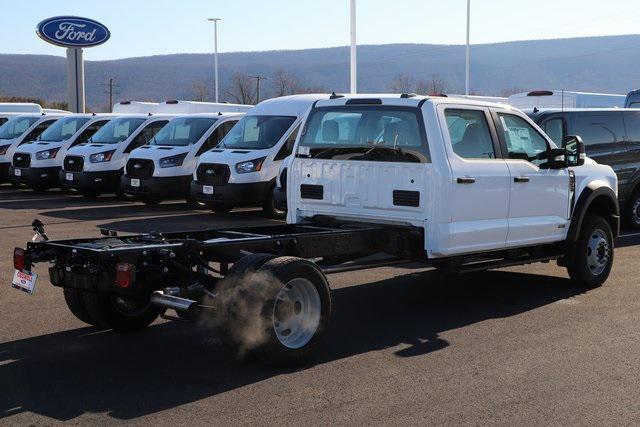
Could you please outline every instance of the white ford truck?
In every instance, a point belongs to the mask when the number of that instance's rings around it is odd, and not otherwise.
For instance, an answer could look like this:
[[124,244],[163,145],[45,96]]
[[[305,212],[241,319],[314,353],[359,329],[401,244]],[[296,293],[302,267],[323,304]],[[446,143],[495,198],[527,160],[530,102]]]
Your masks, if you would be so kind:
[[50,262],[49,277],[52,285],[62,287],[70,311],[83,322],[124,332],[145,327],[159,317],[183,320],[214,319],[225,340],[271,363],[290,364],[307,360],[320,348],[331,317],[331,294],[326,273],[412,260],[453,272],[476,271],[530,263],[554,261],[567,268],[571,282],[588,289],[605,283],[613,263],[614,241],[619,229],[616,176],[610,168],[584,157],[584,146],[578,136],[566,137],[564,147],[558,147],[525,115],[509,106],[462,99],[401,95],[336,95],[313,104],[296,141],[293,160],[287,174],[288,224],[243,228],[120,236],[103,229],[103,237],[49,241],[39,220],[32,225],[41,239],[14,250],[14,287],[32,293],[36,277],[31,267],[38,262]]

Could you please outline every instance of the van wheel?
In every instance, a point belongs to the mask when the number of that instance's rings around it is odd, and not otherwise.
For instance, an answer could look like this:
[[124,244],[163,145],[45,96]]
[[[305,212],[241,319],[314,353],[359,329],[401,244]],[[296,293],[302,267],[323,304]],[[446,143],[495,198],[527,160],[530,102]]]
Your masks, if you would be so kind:
[[162,308],[152,306],[149,301],[144,301],[128,298],[96,293],[86,292],[83,295],[83,301],[88,314],[99,326],[121,332],[127,332],[137,330],[144,328],[153,322],[160,314]]
[[613,236],[609,223],[600,216],[588,216],[584,220],[578,241],[567,249],[566,262],[567,270],[571,279],[580,286],[589,289],[600,286],[607,280],[613,264],[614,254]]
[[263,211],[265,215],[271,218],[278,219],[282,219],[286,217],[286,211],[278,209],[275,204],[275,199],[274,195],[275,185],[270,190],[266,199],[263,206]]
[[142,200],[145,205],[152,206],[156,206],[160,204],[161,203],[161,199],[157,198],[154,198],[149,197],[142,199]]
[[211,206],[211,210],[216,213],[225,214],[223,213],[228,213],[233,210],[234,206],[229,204],[214,204]]
[[629,227],[635,230],[640,230],[640,191],[636,191],[632,196],[626,205],[625,219]]
[[316,354],[320,347],[326,332],[331,314],[331,296],[328,283],[322,271],[313,263],[297,257],[289,257],[265,258],[256,258],[256,263],[261,265],[253,270],[255,274],[243,275],[243,281],[229,289],[237,290],[229,308],[229,319],[233,320],[228,329],[240,348],[244,348],[254,354],[265,363],[280,366],[290,366],[306,362]]
[[74,316],[79,320],[85,323],[93,326],[97,326],[97,324],[94,320],[89,314],[85,306],[83,299],[83,291],[77,289],[69,288],[64,288],[63,291],[65,301],[69,309]]

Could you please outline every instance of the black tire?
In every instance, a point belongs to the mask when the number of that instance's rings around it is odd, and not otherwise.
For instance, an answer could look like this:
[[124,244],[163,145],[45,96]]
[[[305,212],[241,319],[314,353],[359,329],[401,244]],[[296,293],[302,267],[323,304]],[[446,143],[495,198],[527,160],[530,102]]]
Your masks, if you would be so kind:
[[625,222],[631,229],[636,230],[640,230],[640,189],[639,191],[634,192],[630,199],[626,203],[624,214],[623,214]]
[[[240,346],[245,346],[263,362],[278,366],[288,366],[297,365],[308,361],[317,353],[325,336],[332,310],[331,295],[328,283],[323,273],[315,264],[301,258],[287,257],[256,256],[253,263],[249,260],[244,264],[234,266],[238,270],[234,275],[242,274],[241,268],[249,263],[247,270],[255,271],[256,275],[245,276],[245,280],[232,288],[233,298],[228,310],[228,319],[233,323],[227,323],[231,335]],[[292,302],[277,298],[280,291],[295,279],[304,279],[305,286],[316,291],[317,301],[320,305],[318,311],[317,325],[311,336],[302,341],[291,346],[285,344],[275,331],[279,315],[286,316],[300,309],[299,301]],[[286,329],[283,333],[295,335],[296,330]],[[287,321],[280,317],[280,322]]]
[[112,329],[119,332],[127,332],[142,329],[149,325],[158,317],[161,312],[161,308],[150,305],[148,301],[142,302],[129,299],[122,299],[123,303],[132,304],[132,308],[126,309],[120,306],[117,298],[109,295],[95,293],[85,292],[83,296],[83,301],[89,315],[98,325],[107,329]]
[[99,191],[83,190],[81,193],[85,198],[94,199],[99,197],[101,193]]
[[234,206],[229,204],[214,204],[211,206],[211,210],[215,213],[219,213],[221,214],[228,213],[233,210]]
[[160,204],[162,199],[156,198],[147,197],[142,199],[143,203],[148,206],[156,206]]
[[274,196],[275,184],[269,191],[266,199],[263,205],[263,211],[266,216],[270,218],[278,219],[282,219],[286,217],[287,211],[277,209]]
[[79,320],[85,323],[94,326],[98,325],[90,315],[85,306],[83,298],[83,291],[71,288],[63,288],[64,297],[65,301],[69,309],[74,316]]
[[605,219],[599,216],[586,216],[583,222],[577,242],[568,246],[566,256],[566,266],[570,277],[575,284],[586,289],[590,289],[601,286],[608,278],[613,264],[614,254],[613,236],[610,225]]

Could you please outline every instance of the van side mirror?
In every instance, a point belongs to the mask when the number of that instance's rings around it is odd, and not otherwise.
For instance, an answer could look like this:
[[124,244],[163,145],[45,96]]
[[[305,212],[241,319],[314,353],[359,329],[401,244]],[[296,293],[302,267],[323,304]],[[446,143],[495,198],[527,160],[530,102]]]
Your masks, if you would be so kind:
[[586,156],[585,146],[580,136],[574,135],[568,135],[563,138],[562,143],[563,147],[566,151],[566,162],[567,166],[580,166],[584,164]]

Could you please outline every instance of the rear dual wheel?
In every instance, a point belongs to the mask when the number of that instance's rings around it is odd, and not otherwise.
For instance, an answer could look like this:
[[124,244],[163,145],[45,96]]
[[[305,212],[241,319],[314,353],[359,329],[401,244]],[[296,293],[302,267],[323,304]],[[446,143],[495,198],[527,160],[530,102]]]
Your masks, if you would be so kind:
[[244,258],[234,264],[222,285],[222,299],[227,301],[227,306],[223,308],[223,316],[225,333],[232,343],[243,352],[250,352],[266,363],[282,366],[299,364],[309,360],[318,351],[327,329],[332,307],[329,285],[322,271],[314,264],[306,260],[294,257],[275,257],[263,254],[254,254]]
[[81,321],[90,325],[106,329],[111,329],[121,332],[128,332],[144,328],[154,321],[160,314],[161,309],[153,306],[147,301],[143,301],[103,294],[94,293],[68,288],[64,288],[65,301],[72,314]]

